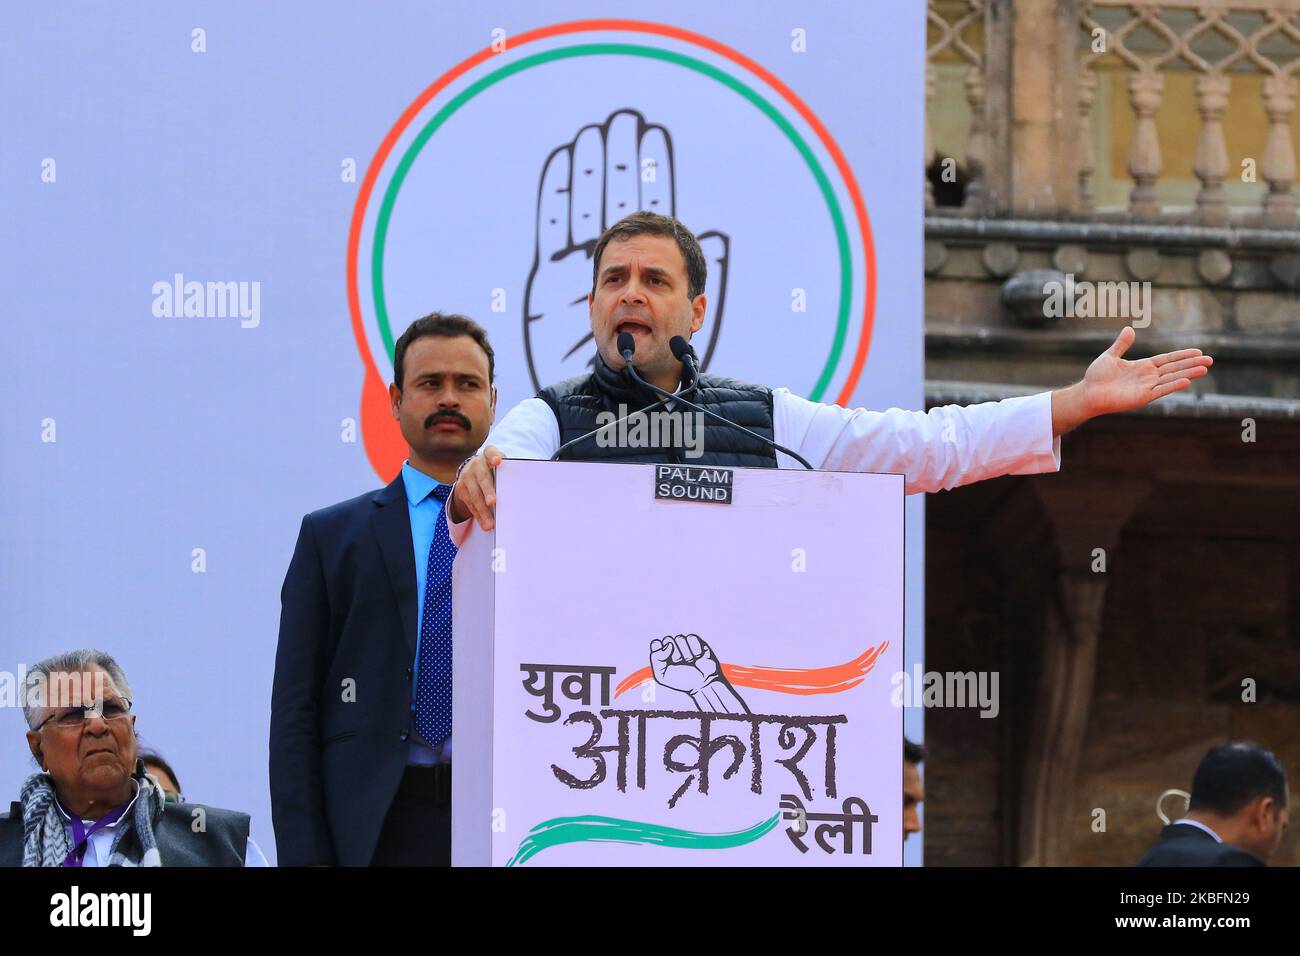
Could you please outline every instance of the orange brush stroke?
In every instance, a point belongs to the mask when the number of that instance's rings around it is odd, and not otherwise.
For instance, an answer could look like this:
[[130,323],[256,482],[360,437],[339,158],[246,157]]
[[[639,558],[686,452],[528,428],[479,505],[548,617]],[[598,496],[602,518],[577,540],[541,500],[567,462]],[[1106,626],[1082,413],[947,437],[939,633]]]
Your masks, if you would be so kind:
[[[873,668],[878,658],[890,645],[885,641],[876,647],[870,647],[855,659],[843,664],[817,668],[778,668],[722,663],[723,675],[732,685],[799,695],[838,693],[856,687]],[[618,684],[614,696],[618,696],[630,689],[654,679],[648,665],[633,673]]]

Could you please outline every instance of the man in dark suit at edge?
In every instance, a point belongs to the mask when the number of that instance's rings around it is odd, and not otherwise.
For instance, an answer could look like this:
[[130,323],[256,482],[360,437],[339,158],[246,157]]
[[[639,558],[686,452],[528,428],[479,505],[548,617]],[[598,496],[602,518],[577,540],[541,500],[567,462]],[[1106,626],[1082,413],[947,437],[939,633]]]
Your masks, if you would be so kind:
[[1186,817],[1164,827],[1159,840],[1135,865],[1149,867],[1264,866],[1280,844],[1289,819],[1286,775],[1280,763],[1270,751],[1252,743],[1228,743],[1211,748],[1196,771]]
[[282,589],[282,610],[273,686],[270,737],[270,779],[273,819],[280,865],[450,865],[451,726],[451,565],[455,550],[448,537],[443,506],[461,463],[482,445],[495,414],[494,357],[484,329],[463,316],[434,313],[414,322],[396,342],[390,402],[410,455],[389,486],[306,515]]

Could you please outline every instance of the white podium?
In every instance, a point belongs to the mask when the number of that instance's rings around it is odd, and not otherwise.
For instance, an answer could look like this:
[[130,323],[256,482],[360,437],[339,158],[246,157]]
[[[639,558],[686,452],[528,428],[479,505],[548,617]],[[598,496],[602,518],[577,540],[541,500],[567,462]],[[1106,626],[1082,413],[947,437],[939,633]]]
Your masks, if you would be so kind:
[[473,529],[454,566],[453,859],[454,865],[721,865],[902,865],[902,710],[891,703],[891,676],[903,670],[904,520],[902,476],[762,469],[506,460],[497,471],[497,527],[489,533]]

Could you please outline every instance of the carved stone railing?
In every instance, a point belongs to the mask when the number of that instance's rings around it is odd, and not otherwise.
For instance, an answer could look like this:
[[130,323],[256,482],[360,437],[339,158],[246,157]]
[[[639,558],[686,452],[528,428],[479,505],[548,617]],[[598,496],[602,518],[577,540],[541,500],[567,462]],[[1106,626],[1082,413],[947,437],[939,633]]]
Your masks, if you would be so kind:
[[[965,143],[944,143],[946,151],[964,151],[961,208],[945,210],[967,215],[1040,214],[1110,218],[1117,214],[1137,220],[1172,219],[1215,226],[1229,223],[1297,228],[1296,161],[1293,134],[1300,67],[1300,0],[928,0],[926,163],[939,159],[950,173],[955,162],[935,153],[931,111],[938,106],[949,121],[958,110],[970,118]],[[1104,180],[1109,197],[1103,210],[1097,208],[1098,143],[1093,126],[1109,128],[1119,109],[1132,112],[1126,171],[1133,185],[1123,210],[1114,177]],[[1170,178],[1161,154],[1160,137],[1190,118],[1197,122],[1195,147],[1188,152],[1195,180]],[[1176,73],[1191,77],[1196,116],[1170,114],[1165,81]],[[936,70],[964,70],[964,98],[950,87],[945,102],[935,102]],[[1110,99],[1111,80],[1127,75],[1127,104]],[[1247,97],[1258,84],[1261,98],[1258,106]],[[927,179],[926,209],[936,205]],[[1181,206],[1167,198],[1179,192],[1186,192]],[[1227,142],[1228,128],[1236,128],[1238,142]],[[1093,120],[1093,112],[1103,102],[1107,111]]]
[[[988,153],[985,108],[986,79],[982,43],[967,35],[971,28],[981,25],[986,15],[985,0],[959,0],[948,2],[930,0],[927,13],[931,39],[927,49],[926,89],[925,160],[928,166],[935,154],[929,116],[929,106],[935,94],[935,61],[946,54],[957,57],[968,64],[964,83],[971,119],[965,150],[968,180],[965,189],[964,211],[981,212],[984,194],[984,176]],[[927,178],[925,206],[927,210],[934,208],[933,188]]]
[[[1214,225],[1228,221],[1231,212],[1223,190],[1226,179],[1238,172],[1229,162],[1223,127],[1234,75],[1252,73],[1263,75],[1263,105],[1269,127],[1258,163],[1249,155],[1259,144],[1237,144],[1237,155],[1246,155],[1244,174],[1256,173],[1267,185],[1261,216],[1268,225],[1296,225],[1296,162],[1289,124],[1296,105],[1297,73],[1300,69],[1300,0],[1164,0],[1134,3],[1129,0],[1089,0],[1081,5],[1082,54],[1078,87],[1080,118],[1086,124],[1096,88],[1095,66],[1101,58],[1112,54],[1129,70],[1129,98],[1136,120],[1127,166],[1134,183],[1128,209],[1135,218],[1154,218],[1164,213],[1156,199],[1156,186],[1163,169],[1155,119],[1161,106],[1166,73],[1182,69],[1196,72],[1195,93],[1200,125],[1193,169],[1200,183],[1194,219]],[[1081,208],[1092,208],[1088,181],[1095,164],[1090,149],[1080,164]],[[1256,20],[1255,28],[1245,33],[1233,20]]]

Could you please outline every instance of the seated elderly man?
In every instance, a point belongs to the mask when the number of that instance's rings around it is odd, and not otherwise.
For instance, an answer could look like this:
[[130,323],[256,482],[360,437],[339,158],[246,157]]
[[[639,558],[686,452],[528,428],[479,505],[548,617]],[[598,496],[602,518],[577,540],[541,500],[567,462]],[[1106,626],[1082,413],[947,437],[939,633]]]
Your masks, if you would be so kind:
[[80,650],[55,656],[36,665],[27,676],[22,699],[30,750],[42,770],[27,779],[8,816],[0,819],[0,865],[29,867],[142,866],[266,866],[265,858],[250,838],[248,814],[192,804],[166,803],[163,791],[137,758],[137,740],[130,688],[125,674],[111,656],[97,650]]

